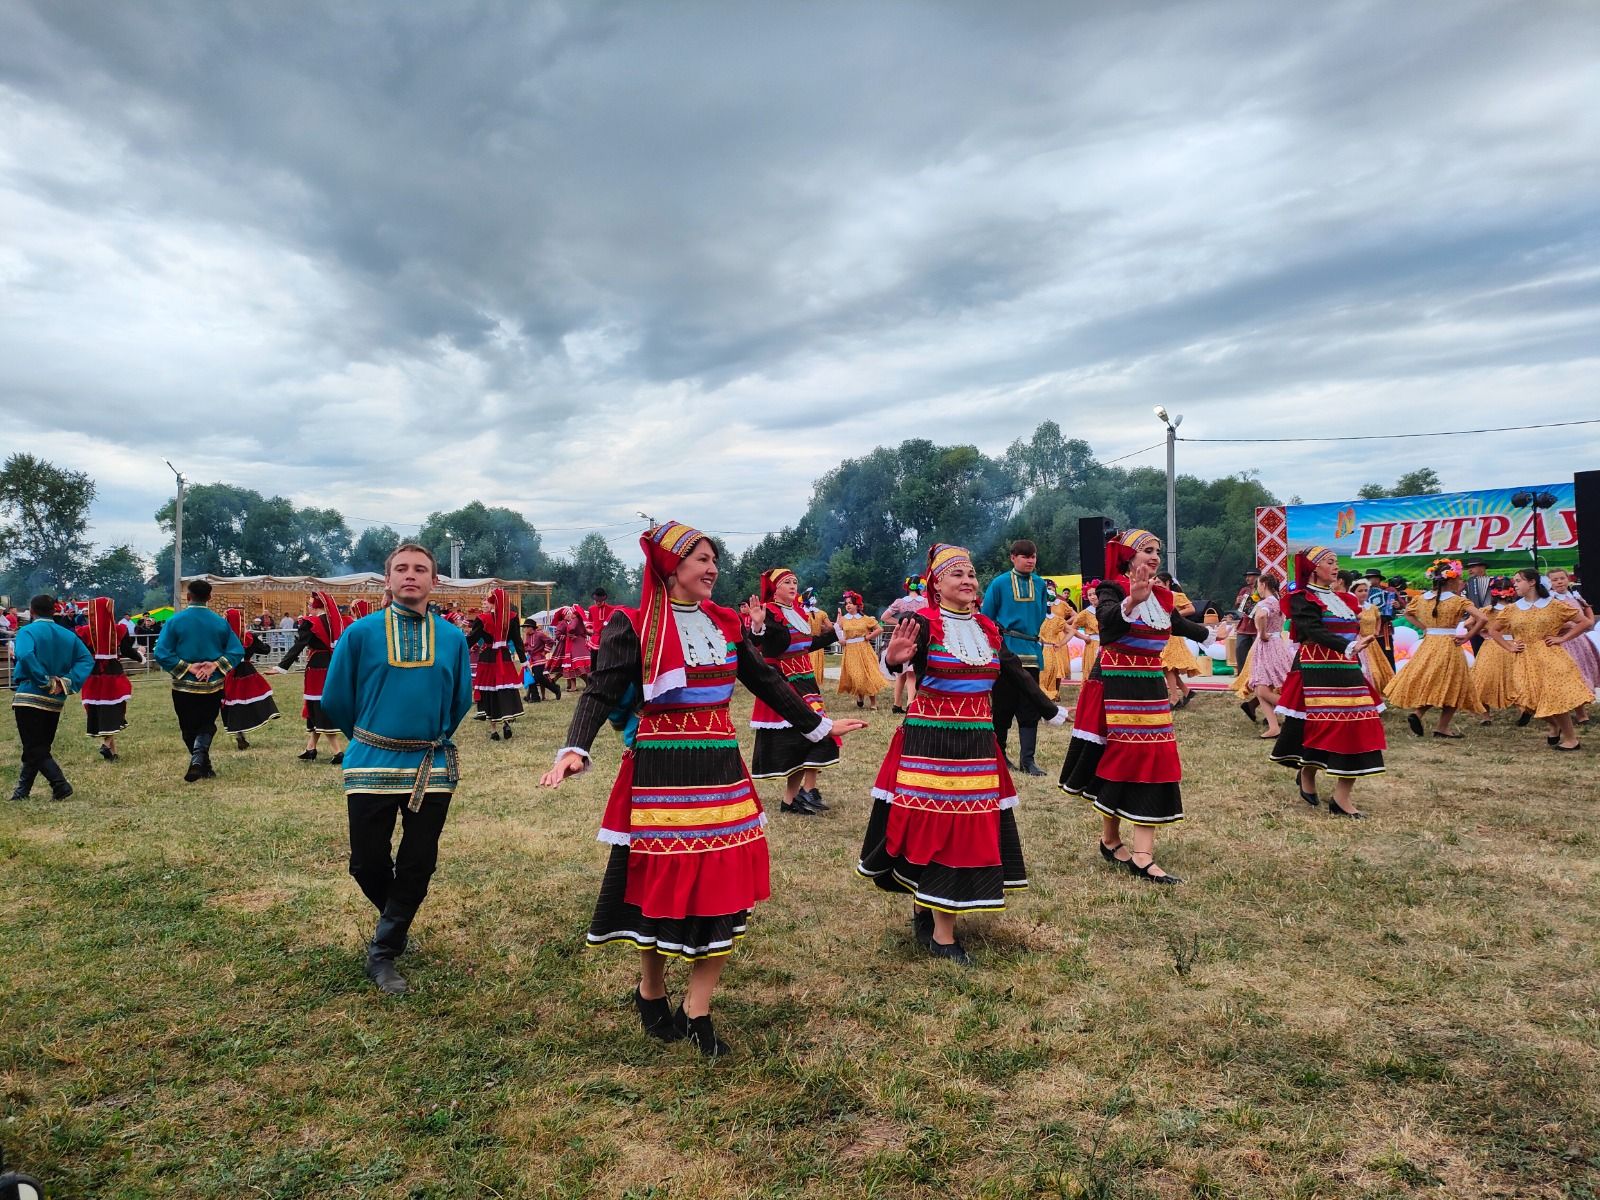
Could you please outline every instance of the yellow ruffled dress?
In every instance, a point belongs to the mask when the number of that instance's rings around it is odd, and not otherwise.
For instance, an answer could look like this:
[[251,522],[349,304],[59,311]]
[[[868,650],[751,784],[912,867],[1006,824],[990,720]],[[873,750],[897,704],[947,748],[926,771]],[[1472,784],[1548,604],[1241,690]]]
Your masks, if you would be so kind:
[[[823,686],[825,680],[826,650],[818,649],[813,651],[810,655],[813,667],[813,673],[817,681],[819,689]],[[828,617],[819,609],[809,613],[809,625],[813,635],[820,635],[828,625]]]
[[1051,614],[1041,625],[1038,632],[1041,646],[1041,665],[1039,685],[1049,698],[1057,699],[1060,681],[1070,676],[1070,656],[1066,641],[1070,638],[1071,623],[1071,607],[1059,599],[1052,608]]
[[1091,672],[1098,658],[1100,647],[1100,640],[1098,620],[1093,608],[1086,606],[1071,621],[1071,630],[1086,643],[1082,658],[1081,680],[1088,680]]
[[[1185,676],[1196,676],[1202,673],[1200,664],[1183,637],[1173,636],[1168,638],[1166,645],[1161,654],[1161,663],[1164,670],[1173,670]],[[1193,604],[1182,592],[1174,592],[1173,597],[1173,612],[1193,618]]]
[[875,618],[867,615],[843,616],[837,624],[837,631],[843,645],[837,692],[842,695],[849,695],[864,699],[875,696],[890,685],[879,666],[877,655],[870,640],[880,632],[881,626]]
[[1359,635],[1373,639],[1360,656],[1364,671],[1371,685],[1377,693],[1382,694],[1396,674],[1377,639],[1380,632],[1382,617],[1375,605],[1363,605],[1358,615]]
[[1483,712],[1465,655],[1456,640],[1457,626],[1467,617],[1470,603],[1460,595],[1435,596],[1427,593],[1410,602],[1405,610],[1407,616],[1424,630],[1420,645],[1403,670],[1398,671],[1383,691],[1389,704],[1410,709],[1445,707],[1471,712]]
[[1504,647],[1498,636],[1505,631],[1504,608],[1489,609],[1489,622],[1483,633],[1483,639],[1472,670],[1472,679],[1480,703],[1487,712],[1512,707],[1514,703],[1512,684],[1516,656]]
[[1565,624],[1581,615],[1574,607],[1547,598],[1535,602],[1519,601],[1501,610],[1506,634],[1525,644],[1523,652],[1513,654],[1512,696],[1514,704],[1532,711],[1536,718],[1556,716],[1592,702],[1595,694],[1586,686],[1575,662],[1560,646],[1547,646],[1542,639],[1557,633]]

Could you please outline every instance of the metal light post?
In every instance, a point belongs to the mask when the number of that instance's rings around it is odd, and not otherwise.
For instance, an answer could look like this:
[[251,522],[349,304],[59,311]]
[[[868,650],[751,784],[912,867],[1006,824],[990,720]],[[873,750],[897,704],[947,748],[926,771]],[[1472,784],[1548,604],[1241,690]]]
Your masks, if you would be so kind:
[[1534,518],[1531,523],[1532,543],[1530,550],[1532,566],[1536,576],[1542,578],[1543,574],[1539,566],[1539,552],[1540,546],[1539,531],[1541,522],[1540,514],[1555,505],[1557,501],[1554,495],[1546,491],[1541,492],[1519,491],[1512,496],[1511,503],[1515,509],[1529,508]]
[[460,554],[463,543],[454,534],[450,534],[451,577],[453,581],[460,578]]
[[177,484],[174,525],[175,533],[173,576],[172,606],[175,610],[182,607],[183,514],[186,479],[168,460],[164,460],[175,476]]
[[1166,568],[1176,581],[1180,578],[1177,562],[1176,540],[1175,453],[1176,431],[1183,419],[1181,414],[1170,418],[1164,406],[1157,405],[1154,410],[1156,416],[1162,421],[1166,428]]

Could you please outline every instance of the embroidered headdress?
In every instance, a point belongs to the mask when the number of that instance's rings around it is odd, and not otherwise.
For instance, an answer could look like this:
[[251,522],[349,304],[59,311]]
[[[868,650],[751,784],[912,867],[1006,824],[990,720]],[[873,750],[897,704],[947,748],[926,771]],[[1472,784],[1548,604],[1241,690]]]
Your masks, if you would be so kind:
[[695,548],[707,535],[682,523],[664,522],[645,531],[639,540],[645,559],[641,592],[641,602],[635,626],[640,641],[643,697],[647,701],[668,690],[685,686],[687,680],[685,659],[670,599],[668,579]]
[[89,606],[89,637],[91,651],[97,655],[116,655],[119,640],[113,600],[109,597],[100,596],[92,599]]
[[1295,587],[1300,590],[1307,586],[1313,574],[1315,566],[1320,560],[1331,557],[1337,564],[1337,553],[1333,549],[1318,545],[1314,545],[1296,553],[1294,562],[1295,570]]
[[1160,542],[1155,534],[1143,529],[1133,528],[1107,541],[1105,552],[1105,576],[1109,579],[1124,575],[1128,565],[1138,551],[1159,548]]
[[925,576],[929,584],[935,584],[952,567],[959,564],[973,565],[969,551],[963,547],[942,543],[935,543],[929,548]]

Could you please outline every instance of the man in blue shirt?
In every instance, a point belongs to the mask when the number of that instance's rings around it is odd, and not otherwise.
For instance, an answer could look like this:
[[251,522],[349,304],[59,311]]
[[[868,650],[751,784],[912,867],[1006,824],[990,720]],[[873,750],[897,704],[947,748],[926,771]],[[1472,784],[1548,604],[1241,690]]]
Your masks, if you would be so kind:
[[31,621],[17,632],[13,645],[13,678],[15,690],[12,706],[21,745],[21,770],[11,800],[28,800],[35,778],[42,773],[51,786],[53,799],[66,800],[74,791],[52,754],[53,741],[67,696],[79,690],[93,669],[94,659],[84,641],[52,619],[56,604],[53,597],[41,593],[30,600]]
[[[435,559],[426,548],[408,543],[395,548],[386,561],[386,582],[394,603],[347,626],[335,645],[322,691],[321,711],[349,740],[342,765],[350,834],[349,872],[380,914],[367,953],[366,975],[386,994],[403,994],[409,986],[395,966],[437,863],[438,844],[459,774],[452,734],[472,706],[472,670],[466,637],[458,627],[428,609],[427,599],[437,580]],[[396,818],[403,824],[398,852],[390,854]]]
[[213,589],[207,581],[196,578],[187,585],[188,604],[164,623],[151,657],[172,676],[172,700],[190,761],[185,777],[186,782],[215,777],[209,751],[221,710],[226,674],[245,657],[242,644],[224,617],[207,607]]
[[[1019,539],[1010,546],[1012,570],[990,581],[982,603],[982,612],[999,626],[1006,646],[1037,681],[1041,667],[1039,629],[1048,616],[1050,601],[1043,582],[1034,573],[1037,563],[1037,548],[1031,540]],[[1030,705],[1019,703],[1020,696],[1001,674],[992,693],[994,729],[1003,755],[1013,718],[1019,727],[1019,769],[1032,777],[1046,774],[1035,762],[1038,715]]]

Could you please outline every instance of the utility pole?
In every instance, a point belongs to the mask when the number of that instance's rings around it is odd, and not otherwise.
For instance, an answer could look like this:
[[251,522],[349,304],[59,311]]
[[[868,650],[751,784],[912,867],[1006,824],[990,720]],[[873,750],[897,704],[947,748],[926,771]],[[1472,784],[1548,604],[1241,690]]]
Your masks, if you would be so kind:
[[1165,547],[1166,569],[1176,581],[1181,579],[1177,563],[1177,549],[1175,485],[1175,445],[1177,438],[1176,431],[1183,419],[1181,414],[1170,418],[1164,407],[1159,405],[1153,410],[1166,427],[1166,534]]
[[452,580],[460,579],[460,553],[463,543],[451,533],[450,539],[451,575]]
[[181,608],[183,603],[182,574],[183,550],[183,513],[186,479],[167,459],[166,463],[175,476],[177,485],[174,526],[175,534],[173,572],[172,605],[175,610]]

